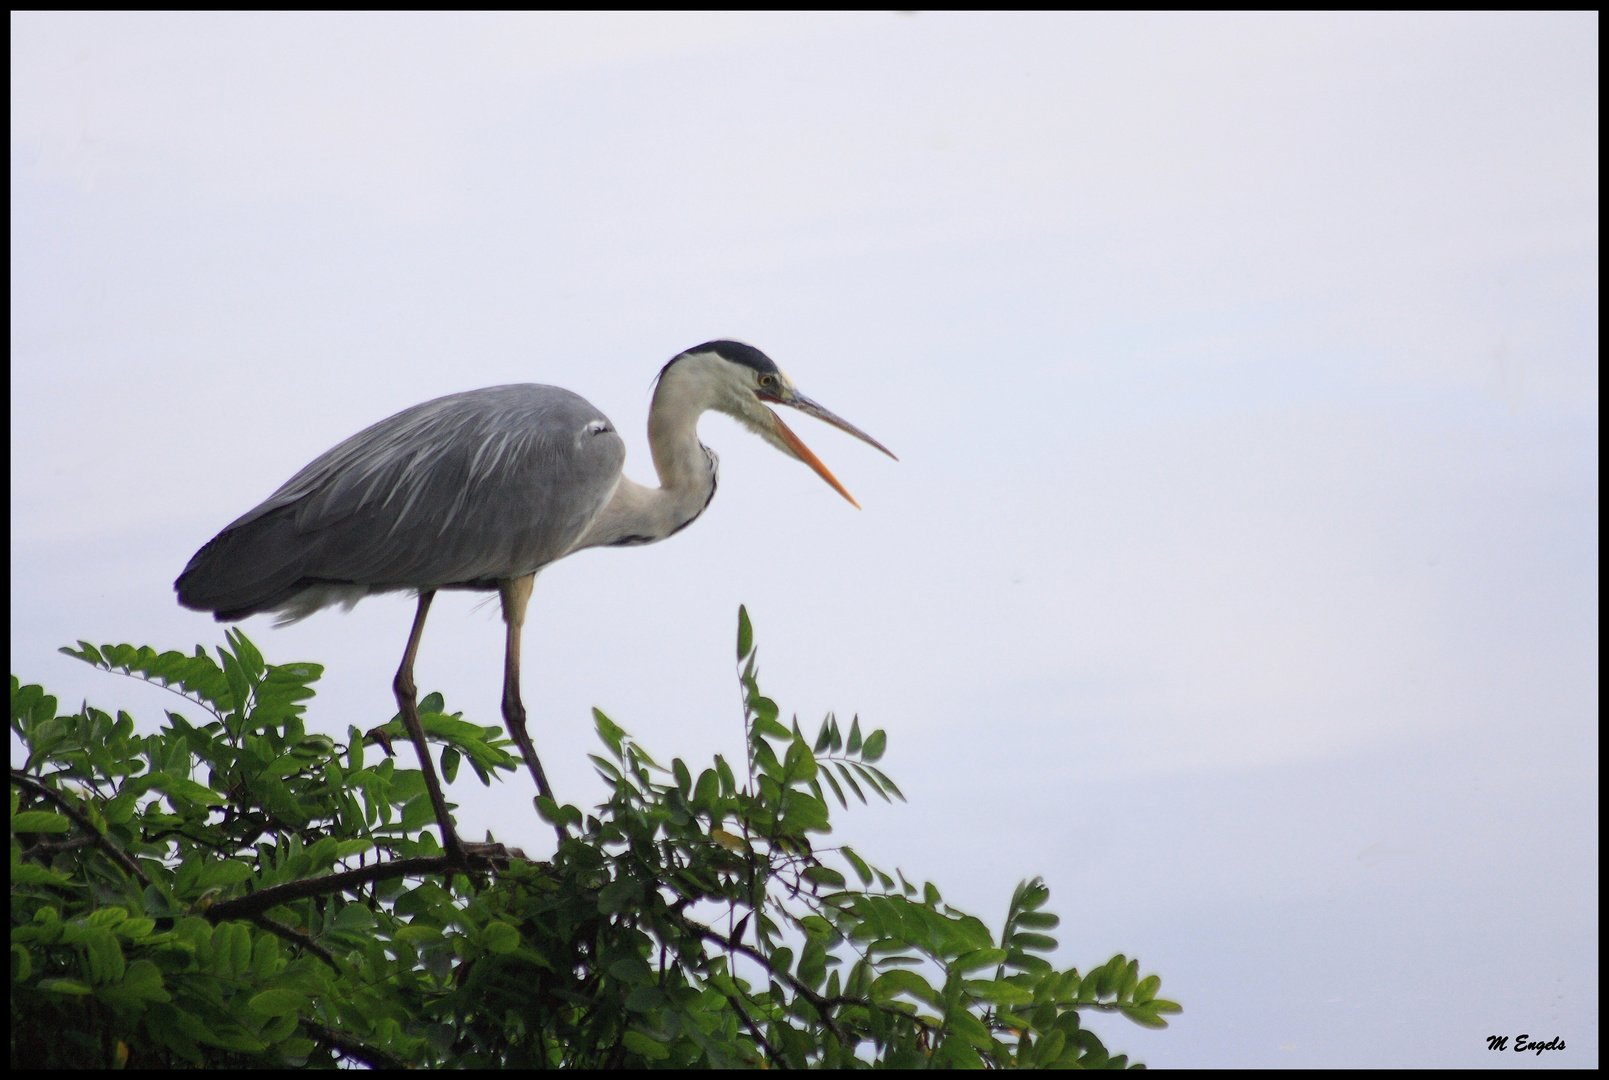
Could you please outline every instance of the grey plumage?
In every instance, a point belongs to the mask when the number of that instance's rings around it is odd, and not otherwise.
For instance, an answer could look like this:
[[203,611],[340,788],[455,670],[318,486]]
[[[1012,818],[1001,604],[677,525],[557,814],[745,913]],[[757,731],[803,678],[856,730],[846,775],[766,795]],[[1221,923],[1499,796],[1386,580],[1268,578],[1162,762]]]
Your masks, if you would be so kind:
[[618,486],[626,448],[607,417],[580,396],[558,387],[520,383],[449,395],[405,410],[360,432],[317,458],[261,504],[234,521],[194,556],[176,583],[181,604],[230,621],[268,610],[294,621],[333,601],[351,604],[369,593],[406,588],[498,588],[498,581],[530,574],[568,553]]

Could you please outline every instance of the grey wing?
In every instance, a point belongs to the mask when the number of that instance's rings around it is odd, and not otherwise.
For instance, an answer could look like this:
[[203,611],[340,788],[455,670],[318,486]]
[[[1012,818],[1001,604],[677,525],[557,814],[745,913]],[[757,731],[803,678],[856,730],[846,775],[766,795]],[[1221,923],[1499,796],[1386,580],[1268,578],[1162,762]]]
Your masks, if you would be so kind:
[[364,592],[392,588],[493,587],[498,580],[530,574],[567,553],[615,491],[624,459],[625,446],[605,416],[577,394],[551,386],[513,385],[448,396],[408,409],[354,436],[312,462],[263,503],[235,521],[193,558],[176,585],[183,605],[217,612],[220,618],[239,618],[257,611],[290,608],[296,595],[319,586],[353,586]]

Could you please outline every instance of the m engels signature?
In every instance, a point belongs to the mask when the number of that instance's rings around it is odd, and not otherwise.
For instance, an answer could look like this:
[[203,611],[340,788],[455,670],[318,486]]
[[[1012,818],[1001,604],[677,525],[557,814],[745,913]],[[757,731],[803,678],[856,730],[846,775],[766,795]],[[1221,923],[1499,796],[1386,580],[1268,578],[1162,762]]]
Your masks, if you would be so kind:
[[[1516,1036],[1512,1050],[1516,1052],[1534,1051],[1539,1057],[1545,1050],[1562,1050],[1567,1048],[1562,1037],[1555,1037],[1548,1042],[1532,1041],[1527,1033]],[[1488,1049],[1500,1051],[1509,1049],[1509,1036],[1487,1036]]]

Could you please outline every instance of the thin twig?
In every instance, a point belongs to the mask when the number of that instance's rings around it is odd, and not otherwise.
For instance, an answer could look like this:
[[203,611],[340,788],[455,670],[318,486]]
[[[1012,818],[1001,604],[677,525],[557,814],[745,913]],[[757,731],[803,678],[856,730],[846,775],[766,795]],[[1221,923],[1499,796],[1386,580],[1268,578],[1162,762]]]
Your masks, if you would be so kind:
[[77,825],[87,831],[95,844],[117,864],[147,887],[152,885],[151,880],[133,859],[124,852],[108,837],[97,829],[87,816],[69,802],[64,795],[42,784],[25,774],[22,770],[11,769],[11,782],[55,804]]
[[778,975],[790,985],[798,995],[805,998],[816,1010],[822,1021],[842,1043],[851,1042],[847,1034],[830,1014],[830,1006],[841,1003],[863,1006],[878,1007],[875,1003],[863,999],[840,997],[831,1000],[823,997],[785,971],[779,972],[774,971],[768,959],[758,950],[720,934],[716,931],[677,914],[676,919],[685,930],[702,939],[715,942],[732,951],[739,952],[762,964],[768,973]]
[[[308,935],[290,926],[262,915],[250,917],[251,922],[263,929],[298,947],[303,948],[325,962],[339,974],[343,974],[341,967],[334,955]],[[213,912],[209,909],[206,914],[210,916]]]
[[46,841],[40,841],[22,852],[21,859],[26,860],[36,855],[46,855],[75,850],[94,845],[95,841],[89,837],[80,837],[71,840],[58,842]]
[[776,1061],[780,1068],[787,1069],[791,1068],[782,1056],[769,1042],[761,1032],[738,998],[727,994],[716,987],[733,1006],[752,1036],[765,1052],[768,1059]]
[[159,681],[143,674],[138,673],[129,667],[107,663],[104,667],[89,660],[92,665],[110,673],[116,674],[146,682],[151,685],[167,690],[189,702],[200,706],[224,725],[226,732],[228,728],[226,714],[220,713],[206,700],[192,693],[182,689],[176,689],[173,684],[163,681]]

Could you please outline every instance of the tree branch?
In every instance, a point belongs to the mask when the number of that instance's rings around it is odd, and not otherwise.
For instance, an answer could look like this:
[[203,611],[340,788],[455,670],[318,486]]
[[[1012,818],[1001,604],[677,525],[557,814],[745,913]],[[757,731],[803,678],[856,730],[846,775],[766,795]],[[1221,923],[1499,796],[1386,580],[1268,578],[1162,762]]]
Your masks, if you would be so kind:
[[390,860],[354,870],[286,883],[257,891],[241,897],[213,905],[205,914],[213,921],[237,918],[252,918],[276,906],[299,899],[353,889],[370,882],[398,877],[453,873],[473,868],[444,855]]
[[319,944],[310,936],[292,927],[262,915],[251,917],[250,921],[261,928],[311,953],[321,959],[339,974],[343,973],[341,967],[332,953]]
[[791,1069],[785,1059],[769,1042],[739,1000],[723,992],[723,996],[727,998],[743,1021],[745,1026],[770,1060],[775,1060],[780,1069]]
[[345,1056],[376,1069],[393,1070],[407,1069],[411,1067],[408,1063],[384,1051],[357,1041],[344,1033],[304,1019],[302,1025],[309,1035],[335,1049]]
[[[774,971],[768,959],[758,950],[720,934],[716,931],[686,918],[676,912],[671,916],[688,932],[704,940],[713,941],[732,951],[740,952],[761,964],[768,973],[777,975],[791,986],[798,995],[806,999],[816,1010],[822,1021],[842,1043],[854,1042],[830,1014],[829,1009],[838,1003],[883,1009],[876,1002],[842,996],[832,999],[822,997],[788,973]],[[898,1010],[893,1010],[906,1018],[910,1015]]]
[[97,829],[87,816],[69,802],[64,795],[36,781],[21,770],[12,768],[11,773],[11,782],[53,803],[76,824],[87,832],[96,846],[128,873],[149,888],[152,884],[151,880],[133,859],[124,852],[108,837]]

